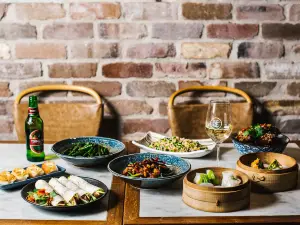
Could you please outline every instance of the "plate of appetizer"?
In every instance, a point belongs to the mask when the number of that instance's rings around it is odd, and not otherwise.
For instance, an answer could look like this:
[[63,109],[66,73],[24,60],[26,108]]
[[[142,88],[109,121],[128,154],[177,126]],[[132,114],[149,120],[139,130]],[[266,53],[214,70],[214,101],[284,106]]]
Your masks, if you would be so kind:
[[185,177],[183,181],[183,191],[182,198],[186,205],[199,210],[213,212],[229,212],[243,209],[249,206],[250,202],[250,181],[246,174],[240,171],[229,168],[213,167],[208,167],[204,168],[201,168],[190,171]]
[[72,138],[63,140],[58,142],[53,145],[51,150],[59,157],[66,161],[71,163],[76,166],[92,166],[99,165],[107,163],[112,159],[117,156],[125,149],[125,145],[121,142],[117,140],[108,138],[100,137],[79,137],[77,138]]
[[183,159],[179,157],[168,155],[148,153],[136,153],[138,154],[133,154],[121,156],[113,160],[108,164],[108,168],[111,173],[115,176],[120,177],[126,182],[134,186],[134,187],[147,189],[158,188],[169,184],[182,177],[189,171],[191,167],[190,163]]
[[21,190],[21,195],[24,200],[30,204],[42,209],[54,211],[67,211],[76,209],[80,209],[95,204],[105,197],[108,192],[108,189],[105,184],[98,180],[86,177],[82,177],[71,175],[68,177],[64,176],[38,180],[27,185]]
[[282,153],[286,147],[289,142],[289,138],[281,133],[278,128],[270,124],[263,123],[265,124],[258,124],[245,128],[241,130],[237,133],[232,134],[231,137],[233,143],[235,147],[239,152],[240,154],[244,154],[260,152],[271,152]]
[[37,164],[39,165],[33,164],[24,168],[15,168],[11,171],[4,171],[0,172],[0,189],[4,190],[17,188],[25,185],[36,180],[50,177],[57,176],[63,174],[66,170],[66,169],[62,167],[57,165],[52,161],[46,161],[42,164]]
[[185,158],[197,158],[202,157],[212,152],[216,144],[210,139],[205,139],[193,140],[181,138],[175,136],[169,137],[156,133],[152,132],[148,132],[145,137],[140,140],[136,141],[132,141],[133,144],[137,146],[141,149],[147,152],[153,153],[164,154],[172,155]]

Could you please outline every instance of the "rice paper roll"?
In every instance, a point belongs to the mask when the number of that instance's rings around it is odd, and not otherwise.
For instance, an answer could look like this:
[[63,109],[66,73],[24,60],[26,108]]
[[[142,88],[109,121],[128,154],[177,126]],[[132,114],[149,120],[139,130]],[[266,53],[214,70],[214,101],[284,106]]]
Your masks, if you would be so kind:
[[46,181],[42,180],[38,180],[35,184],[35,188],[38,189],[44,189],[46,193],[50,193],[54,191],[54,190]]
[[89,193],[86,191],[82,189],[73,182],[72,181],[67,179],[66,177],[62,176],[58,179],[58,181],[69,189],[77,193],[82,201],[86,203],[92,201],[94,197]]
[[103,194],[105,193],[103,189],[94,185],[93,185],[89,183],[83,179],[79,177],[71,175],[69,178],[71,181],[77,185],[82,189],[93,195],[95,197],[99,197]]
[[55,191],[55,192],[62,196],[65,201],[70,205],[77,205],[76,200],[77,198],[78,200],[78,194],[75,192],[69,189],[59,182],[57,178],[51,178],[50,182],[49,180],[49,184]]
[[51,205],[54,206],[64,206],[66,205],[65,201],[60,195],[56,195],[55,197],[54,195],[52,202],[51,200]]

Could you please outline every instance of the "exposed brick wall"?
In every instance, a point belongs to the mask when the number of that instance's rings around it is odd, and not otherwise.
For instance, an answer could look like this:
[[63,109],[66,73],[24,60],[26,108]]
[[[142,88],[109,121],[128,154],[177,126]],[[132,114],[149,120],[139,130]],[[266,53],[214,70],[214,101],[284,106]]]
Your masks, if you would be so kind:
[[[300,0],[163,0],[159,1],[149,0],[109,0],[105,1],[75,0],[66,1],[60,0],[32,0],[33,4],[28,0],[7,0],[0,5],[0,139],[16,138],[13,124],[11,104],[18,93],[26,88],[43,84],[71,84],[82,85],[93,88],[106,99],[105,114],[106,118],[119,115],[122,123],[121,132],[127,138],[132,138],[149,130],[165,133],[169,130],[166,110],[168,98],[175,90],[194,85],[219,85],[239,88],[251,94],[268,110],[279,127],[294,139],[300,139]],[[88,101],[92,99],[82,94],[62,92],[44,95],[43,101],[50,102],[79,101]],[[221,93],[206,93],[198,96],[202,102],[207,102],[212,98],[221,98],[226,97],[234,101],[240,100],[237,96]],[[191,99],[191,94],[187,94],[178,100],[183,102]],[[108,121],[103,129],[116,129]]]

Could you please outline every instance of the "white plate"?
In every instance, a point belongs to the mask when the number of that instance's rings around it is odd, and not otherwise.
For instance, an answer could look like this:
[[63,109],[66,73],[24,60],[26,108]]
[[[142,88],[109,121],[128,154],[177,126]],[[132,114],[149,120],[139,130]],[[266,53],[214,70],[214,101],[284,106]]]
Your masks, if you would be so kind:
[[172,155],[184,158],[197,158],[202,157],[212,152],[216,144],[210,139],[200,139],[194,140],[192,141],[197,141],[201,144],[207,146],[209,148],[206,150],[200,150],[189,152],[173,152],[163,151],[147,147],[153,142],[159,140],[168,136],[166,136],[156,133],[152,132],[148,132],[145,137],[144,137],[140,140],[136,141],[132,141],[133,144],[137,146],[141,149],[147,152],[155,153]]

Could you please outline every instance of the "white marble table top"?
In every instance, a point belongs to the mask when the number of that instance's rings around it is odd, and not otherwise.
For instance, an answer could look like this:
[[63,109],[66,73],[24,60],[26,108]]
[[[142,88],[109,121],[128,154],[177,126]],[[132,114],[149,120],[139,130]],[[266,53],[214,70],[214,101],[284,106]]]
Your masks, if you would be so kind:
[[[300,215],[300,178],[298,178],[298,187],[294,190],[285,192],[270,194],[261,194],[251,193],[251,199],[250,208],[236,212],[224,213],[214,213],[199,211],[189,207],[182,200],[182,179],[174,183],[170,187],[156,190],[140,190],[140,217],[194,217],[217,216],[261,216]],[[237,159],[240,157],[239,153],[232,147],[234,146],[230,143],[222,145],[220,155],[220,166],[222,167],[235,168]],[[216,151],[202,158],[196,159],[188,159],[192,166],[192,170],[200,167],[215,166],[217,165],[216,160]],[[297,160],[298,164],[300,163],[300,148],[295,144],[289,144],[284,153],[291,156]]]
[[[107,217],[107,209],[109,194],[103,199],[100,207],[77,212],[53,212],[42,210],[30,205],[21,198],[20,189],[10,191],[0,190],[0,219],[11,219],[34,220],[91,220],[106,221]],[[11,170],[16,167],[25,167],[31,164],[31,163],[27,161],[26,156],[25,144],[0,144],[0,153],[1,157],[0,166],[0,171],[5,170],[3,169]],[[73,166],[60,159],[54,159],[56,164],[66,168],[66,172],[71,174],[89,177],[102,181],[110,190],[112,181],[112,176],[105,166],[96,168],[81,168]],[[52,153],[50,149],[52,145],[45,145],[45,153]]]

